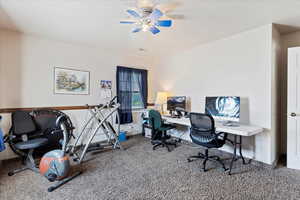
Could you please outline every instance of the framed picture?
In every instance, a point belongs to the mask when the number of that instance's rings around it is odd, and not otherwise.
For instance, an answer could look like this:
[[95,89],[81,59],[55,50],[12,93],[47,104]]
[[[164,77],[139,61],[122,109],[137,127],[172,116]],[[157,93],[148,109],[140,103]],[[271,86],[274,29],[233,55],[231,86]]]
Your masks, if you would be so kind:
[[85,71],[72,69],[56,67],[54,69],[54,93],[57,94],[64,94],[83,95],[87,95],[89,94],[90,86],[90,73],[89,71]]
[[112,89],[112,81],[108,80],[101,80],[100,85],[102,89]]

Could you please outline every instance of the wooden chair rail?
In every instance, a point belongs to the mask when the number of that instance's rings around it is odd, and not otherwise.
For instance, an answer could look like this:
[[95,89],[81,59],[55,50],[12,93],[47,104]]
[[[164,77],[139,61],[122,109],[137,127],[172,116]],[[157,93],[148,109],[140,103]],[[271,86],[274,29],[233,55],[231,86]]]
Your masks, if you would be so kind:
[[[11,113],[17,111],[29,111],[43,109],[47,109],[64,110],[83,110],[96,107],[97,105],[88,105],[83,106],[64,106],[46,107],[34,107],[16,108],[0,108],[0,113]],[[149,103],[147,103],[148,106],[152,106],[155,104]]]
[[90,105],[88,106],[64,106],[48,107],[33,107],[17,108],[0,108],[0,113],[11,113],[17,111],[29,111],[43,109],[48,109],[65,110],[82,110],[90,108],[95,107],[95,105]]

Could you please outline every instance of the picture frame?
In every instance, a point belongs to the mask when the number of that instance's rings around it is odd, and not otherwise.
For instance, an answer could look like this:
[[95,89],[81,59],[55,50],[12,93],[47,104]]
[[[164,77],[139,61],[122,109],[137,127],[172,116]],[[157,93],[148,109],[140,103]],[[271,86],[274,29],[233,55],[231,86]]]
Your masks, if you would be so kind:
[[58,67],[54,67],[54,94],[60,94],[81,95],[89,95],[90,93],[90,72],[88,71],[81,70],[69,68]]
[[112,81],[108,80],[101,80],[100,83],[100,87],[103,89],[112,89]]

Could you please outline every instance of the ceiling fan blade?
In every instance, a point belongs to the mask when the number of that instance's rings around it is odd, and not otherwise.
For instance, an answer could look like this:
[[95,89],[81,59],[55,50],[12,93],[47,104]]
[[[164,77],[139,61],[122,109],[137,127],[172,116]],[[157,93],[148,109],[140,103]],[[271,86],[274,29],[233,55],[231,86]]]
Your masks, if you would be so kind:
[[149,16],[152,21],[157,21],[161,16],[162,18],[163,14],[159,9],[154,9],[152,13],[149,15],[151,16]]
[[138,28],[135,28],[131,31],[134,33],[140,32],[142,29],[141,27],[136,27]]
[[170,20],[159,20],[155,23],[159,26],[164,27],[171,27],[172,23],[172,21]]
[[131,21],[120,21],[121,24],[133,24],[137,22]]
[[140,16],[135,10],[129,9],[128,8],[127,13],[128,13],[135,18],[140,18]]
[[160,31],[157,27],[153,26],[151,26],[150,28],[149,26],[149,31],[153,33],[154,35],[160,32]]

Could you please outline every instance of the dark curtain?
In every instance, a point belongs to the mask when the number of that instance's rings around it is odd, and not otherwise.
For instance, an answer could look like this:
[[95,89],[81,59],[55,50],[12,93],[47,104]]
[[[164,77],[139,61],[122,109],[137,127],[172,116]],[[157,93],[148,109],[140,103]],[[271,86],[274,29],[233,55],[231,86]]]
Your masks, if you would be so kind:
[[132,121],[132,70],[128,68],[118,66],[117,69],[117,95],[118,101],[120,104],[119,112],[120,118],[120,124],[131,123]]
[[140,92],[142,97],[144,108],[148,107],[147,106],[148,93],[148,89],[147,70],[138,69],[125,67],[117,66],[117,91],[118,101],[120,104],[119,112],[120,116],[120,122],[121,124],[130,123],[133,121],[132,118],[132,101],[133,83],[134,75],[136,75]]

